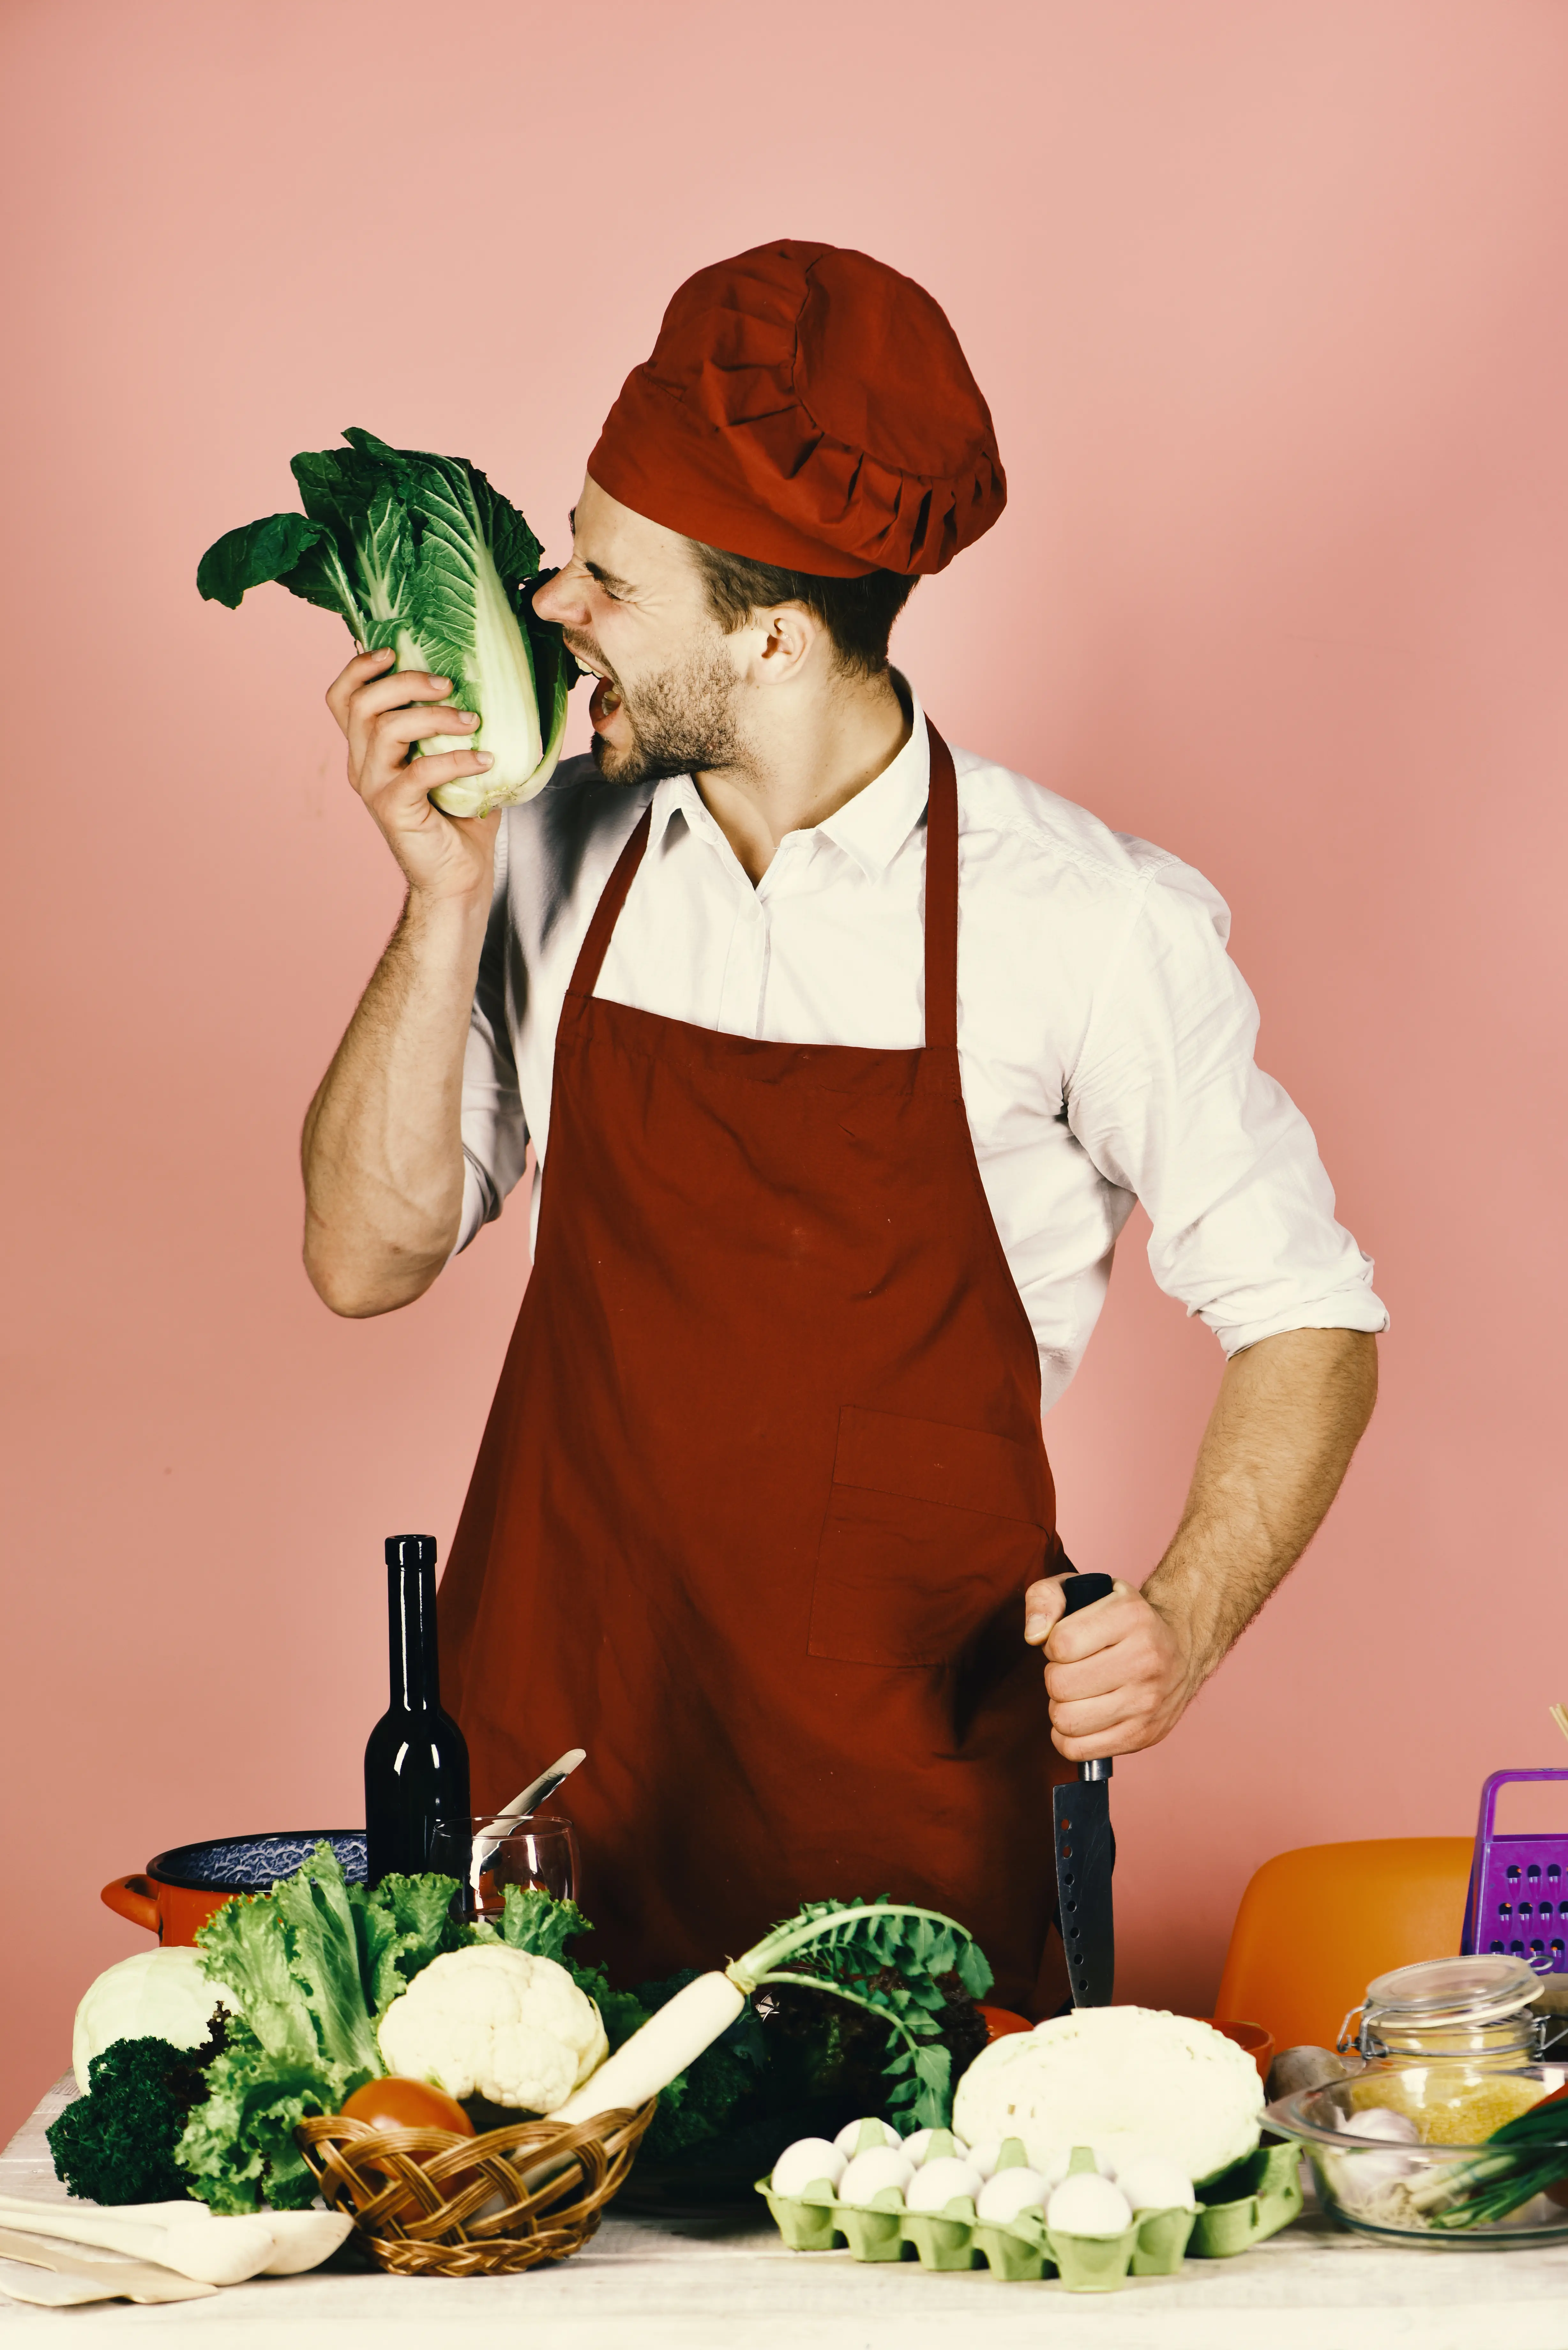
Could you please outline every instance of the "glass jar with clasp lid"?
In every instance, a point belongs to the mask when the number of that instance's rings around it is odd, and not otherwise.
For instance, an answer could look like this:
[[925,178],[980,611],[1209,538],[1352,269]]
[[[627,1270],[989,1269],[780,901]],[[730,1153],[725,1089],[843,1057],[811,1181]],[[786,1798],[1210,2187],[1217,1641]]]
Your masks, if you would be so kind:
[[1542,2049],[1547,2018],[1534,2004],[1542,1985],[1527,1962],[1516,1955],[1490,1954],[1416,1962],[1385,1973],[1370,1982],[1362,2009],[1347,2015],[1338,2043],[1341,2053],[1357,2052],[1370,2062],[1395,2064],[1459,2062],[1469,2067],[1511,2069],[1537,2062]]

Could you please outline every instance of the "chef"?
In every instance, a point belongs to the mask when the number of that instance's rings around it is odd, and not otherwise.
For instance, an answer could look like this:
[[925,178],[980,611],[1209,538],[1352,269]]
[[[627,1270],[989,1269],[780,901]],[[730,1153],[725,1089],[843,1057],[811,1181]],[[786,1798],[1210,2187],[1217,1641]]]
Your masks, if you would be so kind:
[[[591,1755],[574,1792],[588,1904],[618,1980],[714,1964],[805,1898],[889,1893],[957,1916],[988,1951],[1004,2004],[1048,2013],[1065,1991],[1053,1918],[1050,1789],[1081,1757],[1133,1752],[1163,1739],[1312,1537],[1370,1413],[1383,1313],[1297,1108],[1252,1060],[1257,1009],[1225,950],[1228,910],[1197,871],[943,735],[887,651],[903,602],[998,521],[1006,490],[991,416],[945,314],[919,286],[858,252],[783,239],[701,271],[674,295],[650,358],[629,375],[587,464],[569,562],[535,598],[593,677],[593,756],[568,761],[531,803],[466,822],[438,813],[430,788],[483,770],[443,680],[357,657],[329,691],[356,789],[406,877],[405,910],[307,1115],[306,1264],[333,1310],[369,1316],[417,1299],[531,1170],[535,1259],[441,1592],[445,1691],[470,1740],[476,1800],[497,1805],[571,1744]],[[1041,1417],[1070,1382],[1104,1301],[1115,1242],[1136,1200],[1148,1211],[1155,1278],[1213,1330],[1228,1359],[1179,1527],[1152,1573],[1069,1618]],[[1012,601],[991,615],[992,658],[1027,663],[1035,618]]]

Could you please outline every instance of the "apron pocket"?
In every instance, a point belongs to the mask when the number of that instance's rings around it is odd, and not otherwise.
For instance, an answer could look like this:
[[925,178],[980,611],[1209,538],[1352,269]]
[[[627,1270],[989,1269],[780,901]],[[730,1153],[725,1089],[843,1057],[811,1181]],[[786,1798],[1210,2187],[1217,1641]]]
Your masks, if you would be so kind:
[[1042,1518],[1049,1510],[1052,1491],[1042,1443],[1027,1445],[984,1431],[846,1406],[841,1412],[831,1500],[818,1550],[808,1642],[809,1654],[838,1660],[888,1666],[929,1667],[954,1662],[1008,1600],[1021,1594],[1042,1568],[1049,1537]]

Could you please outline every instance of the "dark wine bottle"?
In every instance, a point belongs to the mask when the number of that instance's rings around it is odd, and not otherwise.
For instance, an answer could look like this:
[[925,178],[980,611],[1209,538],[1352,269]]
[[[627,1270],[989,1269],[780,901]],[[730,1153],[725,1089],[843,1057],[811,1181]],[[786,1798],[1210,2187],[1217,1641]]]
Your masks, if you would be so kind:
[[372,1886],[389,1873],[419,1874],[428,1867],[431,1838],[438,1827],[452,1830],[462,1849],[466,1841],[471,1810],[469,1757],[462,1731],[441,1706],[435,1596],[436,1543],[432,1537],[407,1535],[386,1540],[389,1638],[390,1705],[371,1731],[364,1754],[368,1879]]

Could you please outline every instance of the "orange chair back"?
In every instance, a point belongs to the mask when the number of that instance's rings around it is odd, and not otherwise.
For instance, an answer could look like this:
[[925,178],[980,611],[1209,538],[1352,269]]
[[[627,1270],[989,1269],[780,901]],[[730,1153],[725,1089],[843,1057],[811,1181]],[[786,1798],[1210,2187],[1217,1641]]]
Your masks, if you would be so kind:
[[1270,2031],[1278,2050],[1304,2043],[1333,2047],[1348,2010],[1359,2005],[1369,1981],[1389,1969],[1419,1960],[1459,1954],[1472,1847],[1469,1837],[1431,1837],[1327,1844],[1287,1851],[1262,1864],[1242,1895],[1215,2005],[1218,2015],[1257,2022]]

